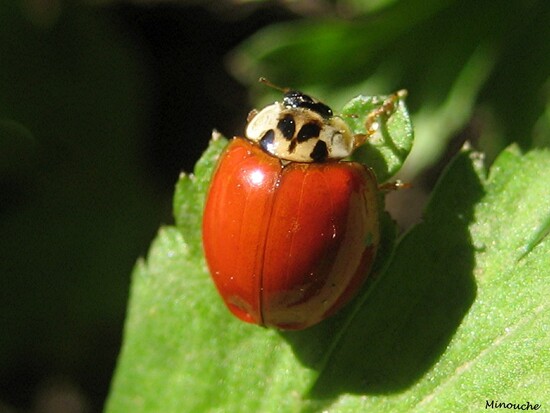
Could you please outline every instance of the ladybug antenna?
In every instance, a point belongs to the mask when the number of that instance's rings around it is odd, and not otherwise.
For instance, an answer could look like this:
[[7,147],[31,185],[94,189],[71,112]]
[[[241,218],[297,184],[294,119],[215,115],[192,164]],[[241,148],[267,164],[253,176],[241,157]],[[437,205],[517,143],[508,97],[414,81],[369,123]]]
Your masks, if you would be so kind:
[[266,78],[264,77],[260,77],[258,80],[259,82],[264,84],[267,85],[267,86],[280,91],[284,93],[288,93],[291,89],[287,87],[285,88],[279,86],[273,83]]

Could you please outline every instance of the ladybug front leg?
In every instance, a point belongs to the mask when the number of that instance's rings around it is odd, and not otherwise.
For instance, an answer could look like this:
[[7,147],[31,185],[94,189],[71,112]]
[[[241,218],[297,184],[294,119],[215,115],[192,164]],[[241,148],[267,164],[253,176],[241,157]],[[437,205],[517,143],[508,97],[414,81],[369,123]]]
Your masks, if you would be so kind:
[[401,90],[387,97],[379,107],[369,112],[365,120],[365,126],[366,134],[356,134],[354,137],[354,147],[356,148],[362,145],[374,135],[377,133],[380,128],[380,124],[379,122],[382,117],[387,120],[396,110],[396,105],[399,100],[404,98],[408,95],[406,90]]
[[383,101],[382,105],[376,109],[372,110],[367,116],[365,122],[365,126],[367,133],[367,138],[375,134],[378,130],[380,126],[379,124],[379,120],[382,116],[386,119],[390,117],[394,113],[396,109],[396,103],[407,96],[407,90],[401,90],[393,94]]

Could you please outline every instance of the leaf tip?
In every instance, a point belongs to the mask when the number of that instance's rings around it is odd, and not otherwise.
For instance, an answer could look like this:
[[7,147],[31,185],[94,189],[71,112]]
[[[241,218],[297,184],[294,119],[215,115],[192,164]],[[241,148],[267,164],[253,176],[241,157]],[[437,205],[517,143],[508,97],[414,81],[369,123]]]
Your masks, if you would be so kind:
[[211,143],[216,142],[222,139],[223,139],[223,135],[216,129],[214,129],[212,130],[211,139]]

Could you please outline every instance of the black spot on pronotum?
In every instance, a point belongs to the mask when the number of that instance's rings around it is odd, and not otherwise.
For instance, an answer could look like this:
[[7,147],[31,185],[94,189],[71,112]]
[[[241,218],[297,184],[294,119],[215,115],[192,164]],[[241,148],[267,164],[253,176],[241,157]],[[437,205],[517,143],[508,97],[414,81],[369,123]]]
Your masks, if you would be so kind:
[[270,148],[273,144],[274,138],[275,135],[273,130],[271,129],[267,131],[266,131],[264,135],[262,137],[259,142],[261,148],[266,151],[270,153]]
[[311,159],[316,162],[321,162],[327,159],[328,155],[328,151],[326,143],[323,141],[319,140],[316,144],[310,155]]
[[281,132],[284,138],[288,140],[292,139],[294,137],[295,129],[295,122],[293,116],[289,114],[286,114],[283,118],[278,121],[277,127]]
[[296,148],[297,142],[294,138],[290,143],[288,148],[288,152],[291,153],[293,153],[294,152]]
[[297,136],[298,143],[299,142],[304,142],[312,138],[316,138],[319,137],[319,134],[321,130],[321,125],[315,122],[311,122],[304,124],[300,129]]

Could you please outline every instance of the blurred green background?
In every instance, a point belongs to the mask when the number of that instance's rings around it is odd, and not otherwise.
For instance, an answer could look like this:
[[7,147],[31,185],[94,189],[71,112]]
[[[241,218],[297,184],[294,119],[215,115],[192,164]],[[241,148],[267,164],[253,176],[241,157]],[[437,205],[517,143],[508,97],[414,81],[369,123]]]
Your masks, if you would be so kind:
[[171,192],[181,170],[190,171],[207,144],[214,126],[227,136],[241,133],[249,109],[276,98],[278,93],[255,83],[263,75],[279,85],[297,87],[329,103],[337,110],[355,94],[385,94],[406,87],[416,129],[416,145],[400,176],[414,183],[414,189],[390,196],[388,204],[403,229],[418,221],[425,201],[446,161],[467,141],[486,153],[488,162],[513,141],[523,149],[550,144],[550,7],[546,1],[361,0],[120,2],[115,1],[1,0],[0,5],[0,411],[100,411],[107,393],[121,339],[131,269],[138,256],[144,255],[159,225],[171,222]]

